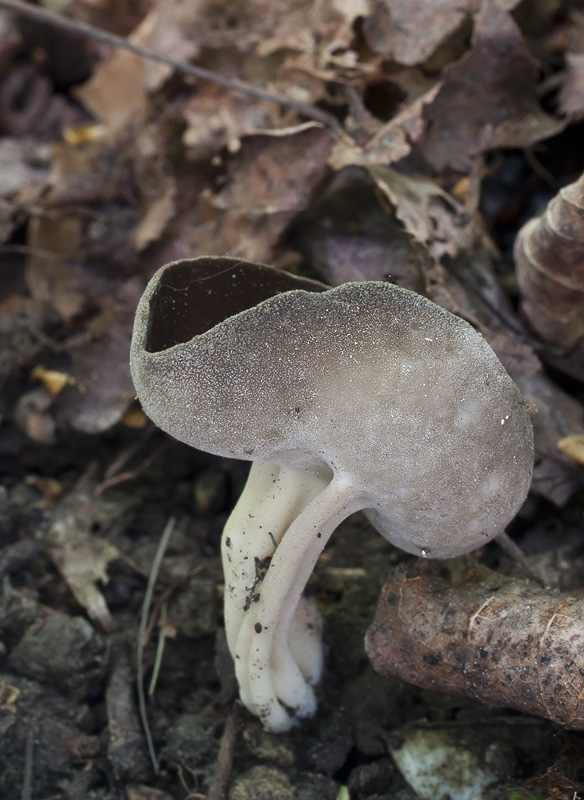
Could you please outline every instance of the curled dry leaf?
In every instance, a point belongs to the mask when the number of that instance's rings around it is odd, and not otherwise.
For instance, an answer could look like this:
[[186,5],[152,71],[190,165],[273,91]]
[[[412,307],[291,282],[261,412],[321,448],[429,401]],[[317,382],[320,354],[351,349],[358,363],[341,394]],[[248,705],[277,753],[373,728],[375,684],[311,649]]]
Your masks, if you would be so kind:
[[468,249],[476,235],[474,228],[464,206],[444,191],[433,181],[423,178],[408,176],[388,168],[377,166],[369,169],[373,180],[395,209],[396,216],[403,224],[406,231],[417,240],[426,244],[436,259],[446,254],[453,256],[462,249]]
[[374,621],[366,634],[366,649],[376,672],[402,679],[424,688],[467,696],[489,706],[513,708],[546,718],[567,728],[584,729],[584,656],[584,601],[565,594],[543,590],[531,582],[503,576],[482,568],[472,567],[460,582],[447,579],[439,569],[425,566],[421,569],[402,566],[389,576],[382,590]]
[[574,348],[584,337],[584,173],[578,181],[565,187],[551,200],[542,216],[528,221],[517,236],[514,251],[517,274],[523,298],[522,309],[532,328],[543,341],[559,346],[564,351]]

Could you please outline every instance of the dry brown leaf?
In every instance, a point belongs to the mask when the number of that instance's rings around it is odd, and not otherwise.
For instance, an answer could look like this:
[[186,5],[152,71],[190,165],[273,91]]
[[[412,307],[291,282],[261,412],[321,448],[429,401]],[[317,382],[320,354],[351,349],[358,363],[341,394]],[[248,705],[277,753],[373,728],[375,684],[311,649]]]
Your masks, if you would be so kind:
[[425,288],[425,275],[430,258],[427,248],[406,231],[394,212],[380,196],[368,172],[360,167],[349,167],[338,172],[313,206],[297,221],[292,230],[292,243],[328,284],[335,285],[358,280],[388,280],[410,290],[423,292]]
[[231,93],[210,84],[205,86],[201,85],[197,93],[187,99],[181,110],[182,116],[187,126],[182,136],[182,142],[186,149],[186,156],[191,161],[211,159],[226,146],[233,148],[241,137],[263,129],[274,127],[278,121],[278,114],[273,105],[257,101],[242,95]]
[[49,548],[49,555],[65,580],[77,602],[87,611],[89,617],[100,625],[103,630],[108,631],[115,627],[115,623],[110,613],[103,595],[97,586],[97,582],[108,583],[107,568],[110,562],[119,557],[117,549],[104,540],[94,536],[85,540],[77,547]]
[[[569,16],[567,33],[568,37],[567,51],[565,56],[566,64],[566,70],[563,83],[559,95],[559,108],[562,113],[569,114],[579,118],[584,114],[584,14],[582,9],[572,8]],[[564,37],[566,32],[564,28]]]
[[[205,4],[200,2],[190,3],[183,0],[159,0],[152,9],[146,19],[152,30],[152,35],[149,44],[155,51],[169,56],[179,61],[189,62],[199,56],[202,43],[200,37],[205,8]],[[158,91],[173,72],[172,67],[159,63],[148,61],[145,65],[145,88],[150,93]]]
[[92,533],[92,526],[110,522],[112,517],[120,513],[119,507],[109,505],[100,498],[93,499],[92,494],[95,484],[94,476],[95,468],[90,466],[70,491],[57,503],[46,539],[48,553],[65,580],[75,598],[87,610],[88,616],[105,630],[111,630],[116,626],[97,583],[108,583],[107,566],[119,556],[118,550],[103,538]]
[[337,0],[333,3],[315,3],[310,0],[295,0],[291,3],[279,4],[262,0],[257,0],[254,4],[260,13],[266,14],[267,8],[275,17],[271,30],[267,30],[257,46],[257,55],[264,57],[279,50],[295,50],[305,54],[312,54],[314,67],[325,66],[327,56],[336,50],[348,48],[354,36],[353,25],[356,18],[368,16],[370,4],[369,0]]
[[81,258],[81,220],[77,217],[69,215],[61,215],[50,218],[46,217],[32,218],[29,225],[28,240],[31,252],[27,260],[26,279],[32,298],[52,304],[64,321],[68,321],[79,315],[87,302],[85,294],[81,287],[82,279],[82,271],[79,262]]
[[145,214],[132,233],[132,242],[136,251],[141,252],[153,242],[157,241],[165,231],[169,223],[175,214],[176,183],[173,178],[167,177],[161,189],[161,193],[155,197]]
[[[101,433],[119,422],[135,396],[135,392],[130,376],[128,362],[134,310],[143,288],[143,282],[137,278],[118,285],[115,298],[108,294],[101,298],[102,314],[98,327],[90,340],[71,350],[71,372],[77,385],[65,388],[56,401],[57,412],[73,429],[90,434]],[[83,386],[84,392],[79,391],[78,386]]]
[[469,171],[477,154],[487,149],[497,147],[526,147],[563,129],[566,123],[560,122],[542,110],[536,91],[537,67],[513,18],[491,0],[486,0],[477,18],[471,50],[458,61],[446,68],[442,75],[443,84],[434,102],[424,108],[425,117],[429,125],[422,144],[422,151],[429,164],[439,172],[449,168],[464,173]]
[[372,14],[364,21],[364,32],[373,51],[382,54],[384,58],[406,65],[415,65],[426,61],[445,40],[456,32],[477,4],[474,0],[460,0],[454,3],[448,0],[374,0]]
[[[395,209],[397,217],[404,225],[406,230],[419,241],[425,243],[437,259],[446,254],[453,256],[461,249],[468,248],[475,235],[472,217],[469,221],[466,209],[450,195],[445,192],[435,183],[428,179],[409,176],[381,166],[369,167],[370,172],[378,187],[387,197]],[[468,224],[462,224],[466,218]]]
[[49,162],[50,150],[32,139],[3,137],[0,141],[0,243],[7,241],[18,223],[20,215],[24,212],[28,214],[30,210],[38,201],[49,182]]
[[234,157],[226,187],[212,198],[210,206],[221,213],[216,220],[217,227],[210,231],[213,241],[206,249],[199,246],[199,251],[226,253],[253,260],[266,261],[285,229],[296,216],[305,209],[328,170],[326,164],[333,140],[329,131],[312,122],[295,128],[257,133],[241,138],[241,148]]
[[329,160],[330,165],[337,170],[349,165],[381,165],[388,166],[408,156],[414,146],[421,138],[425,130],[425,121],[423,117],[424,107],[433,101],[441,87],[441,83],[437,83],[414,100],[409,103],[388,122],[380,127],[373,137],[362,146],[347,137],[337,139]]
[[19,193],[29,192],[31,199],[36,199],[46,186],[49,176],[48,168],[49,150],[31,139],[3,137],[0,141],[0,196],[4,198],[9,197],[17,200]]
[[465,695],[486,705],[510,707],[546,718],[564,727],[575,729],[584,729],[584,623],[584,600],[544,590],[531,582],[502,576],[482,568],[472,567],[462,580],[454,581],[444,578],[440,568],[409,569],[402,566],[390,575],[383,587],[374,621],[366,634],[366,649],[376,671],[437,691]]
[[[541,368],[535,373],[529,368],[525,374],[510,367],[510,372],[527,402],[533,407],[531,418],[534,429],[536,456],[532,481],[532,490],[547,498],[559,506],[564,505],[577,489],[581,488],[584,476],[577,466],[558,450],[557,445],[558,440],[568,435],[581,434],[584,430],[584,408],[578,401],[553,382]],[[521,343],[515,342],[512,349],[516,352],[522,347]],[[496,349],[497,355],[502,354]]]
[[122,36],[128,35],[145,15],[155,0],[73,0],[70,11],[74,17],[102,29],[107,30]]
[[[147,105],[147,93],[145,83],[146,62],[144,58],[121,48],[115,48],[95,69],[90,79],[83,85],[75,89],[75,95],[93,114],[105,124],[111,133],[121,130],[131,121],[141,116],[145,112]],[[151,46],[157,20],[156,15],[153,11],[140,24],[129,38],[132,43],[147,46]]]
[[272,264],[281,251],[280,239],[290,222],[306,208],[328,171],[326,164],[332,143],[332,133],[317,124],[308,123],[289,129],[260,131],[244,136],[236,146],[235,154],[226,158],[224,188],[215,194],[201,179],[196,168],[177,177],[179,195],[183,201],[160,246],[153,246],[145,255],[153,271],[163,263],[201,253],[226,254]]

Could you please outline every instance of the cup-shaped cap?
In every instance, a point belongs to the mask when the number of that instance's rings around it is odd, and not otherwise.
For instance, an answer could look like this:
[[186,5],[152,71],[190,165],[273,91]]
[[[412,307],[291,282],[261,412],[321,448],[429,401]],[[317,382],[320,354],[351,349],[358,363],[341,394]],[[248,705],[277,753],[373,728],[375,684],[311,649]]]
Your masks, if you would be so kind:
[[132,376],[145,412],[164,430],[194,447],[220,455],[305,468],[321,475],[334,473],[353,486],[369,516],[383,535],[408,552],[446,558],[471,550],[494,536],[515,515],[529,489],[533,455],[532,429],[522,396],[488,344],[470,325],[421,296],[384,282],[349,283],[332,289],[261,265],[225,258],[202,258],[165,265],[151,280],[138,306],[131,355]]

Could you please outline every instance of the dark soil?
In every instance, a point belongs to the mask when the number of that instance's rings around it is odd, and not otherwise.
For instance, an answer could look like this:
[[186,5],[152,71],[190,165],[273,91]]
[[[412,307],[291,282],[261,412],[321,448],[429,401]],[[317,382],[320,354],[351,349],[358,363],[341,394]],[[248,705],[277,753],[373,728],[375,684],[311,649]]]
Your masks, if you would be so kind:
[[[180,798],[205,796],[215,776],[221,739],[237,691],[221,625],[222,579],[218,540],[228,510],[244,480],[246,467],[193,453],[182,445],[171,442],[153,465],[137,479],[90,498],[100,475],[121,450],[144,439],[115,428],[96,449],[93,439],[75,439],[50,471],[48,452],[19,439],[3,488],[1,569],[3,575],[0,629],[2,638],[0,714],[0,786],[3,797],[16,797],[29,785],[32,798]],[[582,778],[582,736],[563,733],[541,720],[487,709],[459,699],[430,693],[375,675],[364,654],[363,635],[372,618],[379,589],[388,571],[402,557],[358,516],[337,530],[310,583],[326,620],[325,637],[328,655],[316,717],[287,735],[270,735],[244,710],[240,710],[235,736],[229,798],[272,798],[335,799],[344,784],[354,800],[415,797],[387,754],[406,728],[454,731],[461,745],[479,740],[483,748],[510,748],[505,781],[493,797],[551,770],[559,781]],[[51,561],[46,542],[47,531],[68,499],[68,525],[90,520],[92,535],[104,538],[119,551],[108,567],[108,583],[100,585],[116,626],[106,634],[90,623]],[[150,761],[140,721],[136,693],[136,660],[138,628],[148,574],[165,525],[171,515],[176,523],[159,574],[143,661],[146,684],[150,682],[162,636],[163,646],[147,711],[157,762],[156,774]],[[63,499],[51,504],[25,481],[32,465],[63,485]],[[568,542],[577,510],[558,513],[534,505],[531,513],[546,514],[545,524]],[[494,544],[483,555],[490,566],[509,567]],[[155,451],[163,435],[156,433],[142,443],[143,453]],[[3,448],[19,437],[5,425]],[[81,474],[86,476],[85,493],[75,484]]]

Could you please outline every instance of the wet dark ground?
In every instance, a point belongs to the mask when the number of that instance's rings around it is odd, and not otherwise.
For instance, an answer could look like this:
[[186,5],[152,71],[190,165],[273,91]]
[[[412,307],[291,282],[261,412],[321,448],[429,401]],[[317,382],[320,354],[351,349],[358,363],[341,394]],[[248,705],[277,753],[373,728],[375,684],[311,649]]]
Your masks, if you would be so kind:
[[[204,456],[170,441],[157,432],[147,434],[118,426],[97,444],[92,437],[76,437],[57,456],[7,429],[1,443],[5,461],[12,448],[10,475],[2,487],[0,517],[2,523],[0,626],[0,797],[141,799],[206,797],[217,777],[219,749],[228,718],[235,722],[235,735],[222,746],[232,745],[233,763],[228,771],[230,800],[281,798],[335,800],[344,785],[352,800],[408,799],[415,796],[389,756],[406,730],[432,728],[454,734],[462,747],[472,741],[487,753],[495,747],[507,752],[503,780],[489,797],[572,797],[584,760],[581,735],[562,733],[544,721],[478,706],[467,700],[431,693],[374,674],[363,648],[363,635],[372,619],[379,590],[389,570],[404,557],[385,542],[359,515],[349,520],[334,535],[309,584],[325,619],[326,669],[320,686],[318,715],[287,735],[269,735],[243,708],[234,713],[235,682],[222,628],[222,576],[219,555],[219,533],[244,480],[248,466]],[[142,664],[147,695],[146,706],[157,767],[152,765],[139,715],[136,685],[138,627],[148,578],[162,534],[171,516],[175,527],[163,558],[150,611]],[[77,579],[88,584],[95,580],[95,564],[104,561],[103,542],[109,546],[102,579],[95,582],[111,614],[110,630],[91,620],[60,571],[56,549],[66,550],[77,566]],[[528,540],[528,518],[537,513],[543,527],[555,531],[556,547],[563,540],[575,560],[578,549],[574,533],[578,504],[561,513],[533,500],[516,526],[519,539]],[[155,462],[137,476],[103,490],[103,477],[114,458],[136,445],[126,468],[129,473],[158,450]],[[483,553],[483,563],[506,570],[510,566],[494,544]],[[549,771],[548,778],[524,794],[508,794]],[[42,484],[26,478],[33,473],[45,477]],[[155,671],[154,688],[147,693]]]

